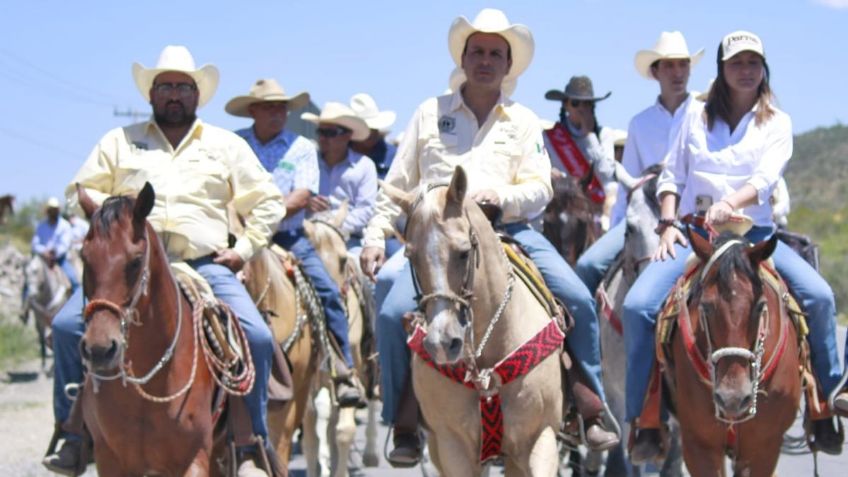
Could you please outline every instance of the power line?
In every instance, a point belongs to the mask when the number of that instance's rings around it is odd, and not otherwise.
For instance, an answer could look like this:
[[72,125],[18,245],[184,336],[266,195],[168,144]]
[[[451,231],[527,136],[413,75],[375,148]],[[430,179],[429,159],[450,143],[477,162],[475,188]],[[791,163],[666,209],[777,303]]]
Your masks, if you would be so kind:
[[39,147],[57,152],[67,156],[70,158],[79,159],[79,154],[73,153],[55,145],[36,138],[31,137],[21,133],[0,126],[0,133],[5,135]]

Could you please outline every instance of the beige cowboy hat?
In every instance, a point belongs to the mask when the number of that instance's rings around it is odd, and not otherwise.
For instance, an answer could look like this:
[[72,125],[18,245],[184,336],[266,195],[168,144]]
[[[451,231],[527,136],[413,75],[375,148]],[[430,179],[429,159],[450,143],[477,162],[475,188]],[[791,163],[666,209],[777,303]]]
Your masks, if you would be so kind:
[[704,91],[699,93],[694,91],[690,94],[693,94],[694,98],[705,103],[708,98],[709,94],[715,79],[710,79]]
[[614,140],[614,147],[624,147],[629,133],[625,130],[614,129],[612,133]]
[[215,93],[219,80],[219,71],[215,66],[208,64],[196,69],[194,58],[185,46],[168,45],[162,51],[155,67],[147,68],[137,62],[132,65],[132,74],[139,91],[146,100],[150,100],[149,93],[155,78],[160,74],[166,72],[179,72],[190,76],[196,84],[199,94],[198,107],[205,105]]
[[477,32],[490,33],[495,33],[503,37],[509,44],[511,50],[512,66],[503,81],[514,80],[524,72],[531,62],[534,52],[534,42],[532,34],[526,26],[519,24],[510,24],[506,16],[501,10],[486,8],[478,13],[473,22],[469,22],[465,17],[459,16],[451,25],[448,36],[449,52],[457,67],[461,67],[462,63],[461,59],[468,37]]
[[354,141],[361,141],[367,138],[370,134],[370,129],[364,120],[359,117],[354,111],[344,104],[336,102],[326,102],[319,115],[309,112],[304,112],[301,116],[302,120],[318,125],[322,123],[336,124],[352,131],[351,139]]
[[607,92],[604,96],[598,97],[595,96],[592,82],[590,78],[585,76],[575,76],[571,77],[568,83],[563,90],[552,89],[546,92],[544,97],[549,100],[561,102],[569,98],[584,101],[601,101],[608,98],[612,92]]
[[694,55],[690,55],[686,41],[682,33],[678,31],[671,32],[662,32],[653,49],[645,50],[640,50],[635,57],[635,66],[637,71],[644,77],[648,79],[655,79],[651,72],[650,67],[655,61],[666,59],[690,59],[690,67],[695,65],[702,59],[704,52],[703,48],[697,51]]
[[224,108],[226,112],[232,115],[242,117],[250,117],[249,108],[250,104],[265,102],[286,102],[288,108],[294,110],[302,108],[308,104],[310,98],[308,93],[302,92],[293,96],[288,96],[285,91],[274,78],[267,78],[257,80],[251,87],[247,95],[237,96],[228,101]]
[[60,201],[55,197],[49,197],[45,204],[45,209],[60,209],[61,207]]
[[380,111],[376,104],[375,100],[369,95],[365,93],[358,93],[351,97],[350,102],[350,107],[360,118],[364,120],[370,129],[377,130],[384,134],[389,132],[396,119],[396,113],[393,111]]

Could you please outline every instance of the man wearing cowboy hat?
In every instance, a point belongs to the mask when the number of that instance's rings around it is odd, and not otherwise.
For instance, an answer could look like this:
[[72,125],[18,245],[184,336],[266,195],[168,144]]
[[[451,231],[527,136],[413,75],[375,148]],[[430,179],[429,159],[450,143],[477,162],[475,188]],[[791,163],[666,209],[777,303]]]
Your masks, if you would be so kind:
[[305,138],[285,129],[288,110],[300,109],[309,102],[307,92],[289,97],[275,79],[260,79],[253,86],[248,95],[235,97],[227,103],[224,109],[232,115],[254,118],[254,124],[235,133],[244,138],[259,158],[263,166],[273,175],[275,183],[285,197],[286,218],[279,225],[272,238],[273,242],[290,251],[300,260],[305,273],[309,276],[324,307],[328,327],[339,344],[345,363],[339,370],[336,388],[338,402],[343,406],[351,406],[361,403],[361,392],[349,370],[353,364],[348,337],[348,326],[340,291],[327,272],[317,253],[304,234],[303,224],[310,197],[319,193],[319,172],[317,152],[313,144]]
[[66,259],[73,240],[73,230],[69,222],[60,215],[60,202],[56,197],[50,197],[45,204],[45,219],[39,222],[37,226],[31,242],[31,249],[33,254],[40,255],[50,267],[58,264],[69,279],[71,286],[71,292],[75,291],[80,284],[75,270],[70,260]]
[[369,95],[365,93],[359,93],[352,96],[350,100],[350,107],[358,116],[364,120],[370,129],[369,136],[364,140],[351,142],[351,148],[356,152],[370,158],[376,166],[378,177],[383,180],[396,153],[397,147],[389,143],[385,139],[396,119],[396,114],[392,111],[380,111],[377,106],[375,100]]
[[[76,183],[83,187],[97,204],[114,195],[136,195],[148,181],[157,193],[153,208],[147,219],[160,236],[170,259],[185,261],[209,282],[216,296],[230,306],[246,332],[256,372],[254,388],[245,398],[254,433],[267,441],[266,405],[268,396],[267,387],[275,343],[268,327],[235,274],[258,249],[265,246],[275,226],[285,214],[280,193],[247,144],[232,132],[207,124],[196,117],[195,112],[210,100],[218,85],[218,70],[212,64],[197,68],[190,52],[184,46],[166,46],[154,68],[147,68],[135,62],[132,71],[138,91],[152,106],[153,114],[150,120],[110,131],[98,143],[66,191],[70,204],[77,204]],[[55,350],[54,414],[60,424],[67,419],[71,404],[65,394],[65,385],[82,381],[82,366],[78,347],[84,328],[81,313],[83,298],[78,290],[59,312],[52,324]],[[79,436],[65,434],[62,449],[44,458],[44,464],[53,471],[70,475],[78,465]],[[245,231],[232,248],[228,248],[228,225],[226,208],[230,203],[245,220]],[[239,477],[265,476],[249,456],[257,451],[247,446],[240,448]]]
[[[538,117],[531,111],[509,99],[508,93],[515,85],[515,81],[528,67],[533,55],[534,41],[528,27],[510,23],[502,11],[484,8],[472,23],[462,16],[455,20],[449,32],[449,51],[456,65],[464,69],[465,81],[451,93],[426,100],[415,112],[385,180],[394,187],[409,191],[421,184],[446,183],[452,176],[455,164],[462,164],[468,172],[470,197],[479,202],[489,202],[502,208],[504,228],[529,251],[554,294],[568,305],[578,324],[568,339],[586,374],[594,381],[596,391],[601,395],[599,342],[596,327],[593,335],[589,322],[597,321],[593,298],[548,241],[527,225],[527,220],[541,213],[551,197],[550,162],[544,149]],[[388,457],[393,465],[414,465],[419,459],[420,442],[415,424],[410,425],[399,413],[401,395],[408,380],[410,358],[401,316],[416,307],[411,273],[399,273],[380,309],[377,325],[383,396],[383,419],[394,424],[395,448]],[[383,242],[400,210],[384,193],[379,193],[376,213],[366,230],[361,262],[363,268],[373,279],[375,271],[385,260]],[[601,428],[599,420],[591,419],[586,424],[588,439],[595,449],[617,444],[617,437]]]
[[361,249],[362,232],[373,214],[377,195],[377,168],[369,157],[353,150],[353,138],[366,137],[376,129],[370,128],[362,117],[346,106],[340,103],[328,102],[321,111],[320,117],[308,112],[302,115],[303,119],[318,126],[317,131],[319,150],[320,186],[319,194],[310,198],[308,208],[311,213],[318,213],[337,208],[345,201],[348,205],[348,212],[341,226],[341,231],[348,237],[347,246],[351,253],[358,256]]

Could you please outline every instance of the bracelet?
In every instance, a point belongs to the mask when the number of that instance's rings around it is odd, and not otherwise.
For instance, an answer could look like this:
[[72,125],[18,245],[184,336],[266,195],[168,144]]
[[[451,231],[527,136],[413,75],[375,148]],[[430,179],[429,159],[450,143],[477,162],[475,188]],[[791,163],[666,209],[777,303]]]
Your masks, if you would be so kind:
[[657,227],[654,232],[660,235],[669,227],[673,227],[683,232],[685,231],[684,225],[676,218],[662,218],[664,219],[659,219]]

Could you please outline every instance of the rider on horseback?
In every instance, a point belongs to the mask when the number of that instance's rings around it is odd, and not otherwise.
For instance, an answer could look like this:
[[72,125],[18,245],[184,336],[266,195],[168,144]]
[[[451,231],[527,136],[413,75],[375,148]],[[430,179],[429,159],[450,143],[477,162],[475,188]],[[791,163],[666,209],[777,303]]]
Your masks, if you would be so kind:
[[[545,152],[538,118],[533,112],[509,99],[517,77],[529,66],[534,48],[532,36],[526,26],[510,24],[503,12],[484,8],[471,24],[463,16],[454,21],[449,33],[449,49],[454,62],[464,70],[463,85],[452,93],[426,100],[414,114],[385,181],[406,192],[422,184],[447,183],[460,163],[468,172],[470,196],[478,202],[499,206],[503,211],[504,229],[520,243],[538,266],[551,290],[567,307],[576,320],[576,326],[567,337],[587,383],[583,392],[587,442],[594,448],[606,448],[617,443],[617,436],[602,427],[603,391],[600,376],[600,355],[597,319],[593,297],[551,244],[527,224],[528,220],[540,214],[551,197],[550,161]],[[402,315],[416,308],[414,287],[407,262],[380,307],[377,325],[379,355],[383,384],[383,419],[394,424],[395,447],[389,457],[394,465],[414,465],[421,455],[417,424],[402,423],[401,396],[409,379],[410,353],[406,345],[407,336],[401,321]],[[400,211],[382,191],[378,196],[377,211],[366,230],[361,262],[363,271],[373,278],[377,268],[385,261],[384,241]]]
[[45,208],[46,218],[38,223],[31,244],[32,253],[41,256],[49,266],[59,265],[68,278],[71,285],[71,292],[75,292],[79,284],[77,273],[67,255],[70,252],[73,238],[73,230],[69,222],[60,216],[60,201],[52,196],[47,202]]
[[312,245],[305,236],[303,223],[309,198],[319,192],[319,169],[316,149],[309,140],[285,129],[288,110],[300,108],[308,103],[309,97],[306,92],[289,97],[275,79],[260,79],[252,87],[248,95],[235,97],[228,102],[225,108],[228,113],[237,116],[254,118],[254,126],[236,131],[238,135],[244,138],[259,158],[260,162],[273,176],[276,184],[285,196],[286,218],[280,224],[272,238],[273,242],[294,254],[301,262],[304,271],[309,277],[322,303],[328,327],[339,345],[346,366],[339,366],[335,387],[338,401],[341,406],[354,406],[361,402],[362,394],[355,376],[350,371],[353,365],[348,336],[348,326],[340,291],[330,277]]
[[[209,282],[216,297],[227,303],[238,318],[247,336],[256,374],[252,391],[245,397],[254,433],[267,442],[266,405],[274,342],[271,332],[235,274],[256,251],[265,246],[275,226],[285,214],[280,193],[249,147],[234,134],[203,122],[195,116],[196,109],[207,103],[217,88],[218,70],[212,64],[197,68],[189,51],[184,46],[167,46],[161,53],[156,67],[148,69],[139,64],[133,65],[133,76],[141,94],[153,107],[153,116],[150,120],[109,131],[97,145],[66,191],[71,204],[77,201],[75,184],[80,184],[97,204],[112,195],[135,195],[147,181],[158,191],[148,220],[161,238],[169,258],[185,261]],[[81,288],[66,303],[53,322],[55,359],[54,412],[57,423],[65,423],[72,403],[66,394],[65,385],[82,382],[84,378],[79,346],[85,327],[82,316],[84,298]],[[80,436],[64,433],[62,449],[44,458],[44,464],[53,471],[71,476],[77,465]],[[227,249],[227,204],[231,204],[246,220],[246,233]],[[239,449],[239,477],[255,477],[267,475],[254,466],[252,449],[248,446]]]
[[[792,130],[789,116],[775,107],[769,83],[769,71],[760,37],[740,30],[724,37],[717,52],[717,77],[704,106],[699,103],[691,105],[671,146],[667,167],[659,179],[658,192],[662,207],[660,226],[661,239],[654,260],[636,281],[625,299],[623,316],[627,363],[627,417],[638,430],[631,454],[633,463],[648,461],[660,453],[660,434],[657,422],[647,422],[640,416],[654,360],[654,329],[660,308],[675,282],[682,275],[690,247],[675,218],[704,211],[707,226],[725,224],[736,209],[753,218],[754,227],[744,236],[754,244],[774,234],[775,227],[769,198],[792,153]],[[812,267],[784,243],[779,242],[772,258],[777,269],[808,313],[809,341],[817,383],[825,395],[834,389],[840,376],[835,340],[835,305],[831,288]],[[830,419],[814,421],[817,444],[825,451],[839,451]],[[703,236],[706,231],[695,229]]]

